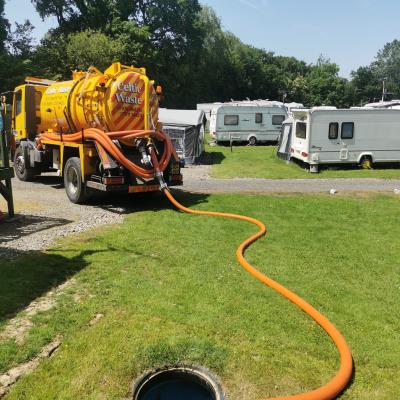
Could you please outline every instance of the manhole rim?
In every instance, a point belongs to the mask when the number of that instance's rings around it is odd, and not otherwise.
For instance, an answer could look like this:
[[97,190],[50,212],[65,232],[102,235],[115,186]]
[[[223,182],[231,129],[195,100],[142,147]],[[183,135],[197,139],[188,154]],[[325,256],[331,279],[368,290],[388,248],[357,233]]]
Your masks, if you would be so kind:
[[211,371],[207,368],[196,365],[176,365],[172,366],[166,366],[146,371],[133,381],[131,393],[129,399],[136,400],[138,395],[140,394],[140,390],[151,380],[165,373],[181,372],[190,374],[195,376],[208,385],[209,389],[213,390],[217,400],[227,400],[220,379]]

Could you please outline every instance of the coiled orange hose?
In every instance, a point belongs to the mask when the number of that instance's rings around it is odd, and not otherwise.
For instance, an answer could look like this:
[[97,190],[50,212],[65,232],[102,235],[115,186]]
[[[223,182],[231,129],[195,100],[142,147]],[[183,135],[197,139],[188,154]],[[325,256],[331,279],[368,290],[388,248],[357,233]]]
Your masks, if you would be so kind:
[[353,370],[353,364],[351,352],[343,336],[330,321],[303,299],[280,284],[265,275],[252,266],[244,257],[245,250],[253,243],[266,234],[266,228],[264,224],[256,219],[241,215],[228,213],[192,210],[179,203],[172,195],[168,189],[164,189],[163,192],[172,204],[177,208],[183,212],[196,215],[220,217],[244,221],[254,224],[259,228],[259,231],[241,243],[236,252],[236,255],[239,262],[251,275],[261,282],[270,287],[289,300],[314,319],[326,332],[331,338],[340,353],[341,365],[339,370],[333,379],[323,386],[310,392],[290,396],[274,398],[269,400],[332,400],[342,392],[348,384],[351,378]]
[[[170,160],[173,149],[170,138],[164,133],[159,131],[147,130],[115,132],[105,132],[99,129],[94,128],[84,129],[83,135],[85,140],[93,140],[100,144],[114,159],[118,161],[126,168],[136,175],[144,179],[153,179],[155,175],[155,169],[146,169],[139,166],[131,161],[123,154],[119,148],[112,140],[131,141],[141,138],[151,138],[164,142],[164,149],[163,153],[158,161],[159,164],[158,169],[162,172],[166,169]],[[62,141],[69,143],[81,143],[82,139],[82,132],[78,132],[73,134],[66,134],[62,135]],[[57,141],[61,141],[61,135],[47,132],[40,135],[39,141],[46,140]]]

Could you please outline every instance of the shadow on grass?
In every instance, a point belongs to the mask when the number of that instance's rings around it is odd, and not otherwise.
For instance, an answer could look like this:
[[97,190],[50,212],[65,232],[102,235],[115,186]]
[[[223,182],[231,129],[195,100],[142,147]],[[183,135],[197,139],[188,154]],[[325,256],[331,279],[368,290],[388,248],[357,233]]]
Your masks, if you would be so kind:
[[205,165],[214,165],[221,164],[226,157],[225,156],[222,152],[212,151],[214,152],[204,152],[202,156],[201,157],[200,164]]
[[[28,306],[31,302],[51,289],[60,285],[90,264],[85,258],[101,251],[114,251],[113,247],[103,250],[95,251],[91,250],[83,251],[73,257],[65,257],[59,254],[54,249],[51,254],[36,251],[12,250],[14,260],[6,262],[5,257],[0,259],[0,321],[11,318]],[[133,195],[111,196],[94,200],[92,206],[108,210],[117,214],[128,214],[143,211],[151,211],[156,212],[168,209],[175,209],[162,192],[146,193]],[[180,202],[189,207],[207,201],[208,195],[202,194],[197,194],[174,190],[173,193]],[[65,220],[52,221],[59,225],[70,222]],[[6,254],[9,249],[0,246],[0,258],[3,250]],[[21,234],[16,231],[15,235]]]
[[[0,265],[0,322],[13,317],[19,312],[25,308],[35,299],[46,293],[51,289],[60,285],[90,264],[85,258],[100,251],[87,250],[81,252],[72,258],[68,258],[57,254],[50,254],[38,252],[26,252],[20,251],[21,255],[16,260],[7,262],[2,261]],[[112,249],[102,250],[105,251],[112,251]]]

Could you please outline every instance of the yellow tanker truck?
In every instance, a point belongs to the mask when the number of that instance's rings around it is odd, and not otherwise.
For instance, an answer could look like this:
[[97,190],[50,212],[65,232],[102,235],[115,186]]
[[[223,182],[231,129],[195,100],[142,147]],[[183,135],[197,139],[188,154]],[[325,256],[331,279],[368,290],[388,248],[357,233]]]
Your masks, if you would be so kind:
[[[14,167],[16,176],[24,182],[43,172],[54,171],[64,178],[65,189],[70,200],[75,203],[83,203],[95,189],[108,192],[122,191],[132,193],[154,191],[159,190],[166,183],[172,186],[182,184],[179,161],[169,139],[162,131],[158,119],[158,96],[160,91],[146,75],[146,69],[113,63],[106,71],[102,72],[91,66],[88,71],[73,72],[72,80],[60,82],[37,78],[27,78],[25,84],[17,87],[13,93],[12,118],[12,132],[15,138]],[[154,156],[158,157],[156,163],[151,162]]]

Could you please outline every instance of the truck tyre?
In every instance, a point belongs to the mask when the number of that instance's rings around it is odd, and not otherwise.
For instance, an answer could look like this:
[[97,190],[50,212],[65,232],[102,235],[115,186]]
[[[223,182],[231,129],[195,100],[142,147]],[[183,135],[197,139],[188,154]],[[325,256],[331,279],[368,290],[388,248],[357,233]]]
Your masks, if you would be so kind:
[[77,204],[82,204],[88,200],[88,196],[86,186],[82,179],[81,164],[79,157],[73,157],[68,159],[65,165],[64,170],[64,184],[67,196],[72,203]]
[[23,146],[18,146],[15,152],[14,157],[14,167],[15,173],[19,180],[24,181],[32,181],[34,177],[35,173],[35,171],[33,168],[27,167],[27,161],[24,156]]
[[361,160],[360,161],[360,166],[364,169],[371,169],[373,168],[373,164],[372,159],[370,156],[363,156]]
[[257,144],[257,138],[255,136],[251,136],[248,140],[249,145],[252,146],[256,146]]

